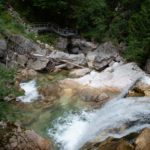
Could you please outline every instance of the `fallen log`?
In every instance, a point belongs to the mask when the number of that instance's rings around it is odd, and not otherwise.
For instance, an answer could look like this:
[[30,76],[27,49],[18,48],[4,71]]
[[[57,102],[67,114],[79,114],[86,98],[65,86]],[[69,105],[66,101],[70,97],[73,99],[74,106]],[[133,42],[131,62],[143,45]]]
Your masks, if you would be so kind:
[[64,63],[70,64],[77,67],[81,68],[85,68],[85,67],[71,62],[67,60],[59,59],[61,62],[66,62]]

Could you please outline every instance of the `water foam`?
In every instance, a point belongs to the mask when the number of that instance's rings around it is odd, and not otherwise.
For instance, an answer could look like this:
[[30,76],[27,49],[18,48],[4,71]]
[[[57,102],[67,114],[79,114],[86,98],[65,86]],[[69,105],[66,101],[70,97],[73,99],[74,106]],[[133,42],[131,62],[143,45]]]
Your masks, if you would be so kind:
[[38,99],[39,95],[38,91],[37,90],[36,81],[34,80],[32,80],[26,83],[20,83],[21,90],[22,88],[25,92],[25,95],[24,96],[20,96],[16,99],[21,101],[23,102],[28,103],[29,103],[34,101]]
[[84,110],[80,112],[76,113],[71,112],[67,114],[64,114],[64,115],[53,122],[53,128],[49,129],[48,133],[55,141],[57,145],[59,145],[61,150],[77,150],[82,147],[85,143],[92,140],[96,138],[100,141],[101,141],[111,136],[118,138],[128,134],[132,132],[135,132],[140,130],[146,127],[150,127],[150,98],[144,98],[140,97],[142,98],[126,98],[117,100],[113,100],[104,105],[101,109],[90,112],[88,112]]

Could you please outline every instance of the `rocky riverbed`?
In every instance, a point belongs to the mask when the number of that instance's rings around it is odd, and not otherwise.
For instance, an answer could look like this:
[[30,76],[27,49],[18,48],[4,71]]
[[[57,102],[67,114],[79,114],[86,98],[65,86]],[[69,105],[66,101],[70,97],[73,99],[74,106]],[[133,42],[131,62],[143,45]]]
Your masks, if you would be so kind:
[[[149,129],[142,129],[150,127],[149,117],[150,111],[150,77],[134,63],[127,63],[121,56],[119,47],[109,42],[99,45],[82,40],[74,40],[74,44],[78,47],[79,54],[69,54],[55,49],[46,45],[43,49],[39,44],[17,35],[9,35],[9,41],[2,40],[0,52],[1,62],[8,67],[18,66],[19,68],[15,81],[15,86],[24,91],[24,95],[12,99],[7,96],[5,101],[1,102],[1,113],[8,120],[12,122],[18,122],[20,125],[12,123],[1,122],[0,137],[4,141],[9,143],[0,142],[2,148],[7,149],[12,149],[22,147],[45,150],[49,149],[72,150],[77,150],[81,149],[88,150],[128,150],[132,149],[139,150],[148,150],[149,144],[148,139],[150,135]],[[126,135],[131,135],[136,132],[136,136],[130,136],[130,138]],[[24,144],[19,143],[18,140],[19,139]],[[47,140],[43,139],[42,137],[46,138]],[[7,108],[8,112],[5,111]],[[35,132],[39,134],[38,136]]]

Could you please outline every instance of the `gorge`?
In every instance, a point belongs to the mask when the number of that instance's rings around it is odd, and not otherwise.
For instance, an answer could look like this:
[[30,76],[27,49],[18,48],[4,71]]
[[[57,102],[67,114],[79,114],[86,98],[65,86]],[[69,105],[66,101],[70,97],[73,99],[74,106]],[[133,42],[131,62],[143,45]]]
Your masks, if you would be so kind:
[[[149,12],[147,8],[149,4],[146,0],[142,2],[114,1],[112,2],[105,0],[95,2],[90,0],[76,1],[72,3],[70,1],[64,0],[54,2],[46,0],[28,1],[23,1],[17,0],[15,4],[13,0],[11,1],[0,1],[0,150],[150,150],[150,101],[149,42],[147,23]],[[48,30],[52,30],[45,34],[43,30],[39,34],[33,30],[31,22],[40,19],[44,25],[44,20],[56,22],[60,27],[55,28],[53,24],[48,24]],[[142,20],[139,24],[143,21],[143,31],[140,38],[138,36],[141,28],[135,24],[135,20]],[[121,22],[126,24],[126,20],[129,24],[128,29],[121,26]],[[77,29],[79,32],[72,32],[71,28]],[[54,32],[55,29],[59,30],[59,33]],[[90,9],[85,10],[85,6]],[[127,9],[129,5],[131,10]],[[39,14],[42,9],[44,11]],[[31,12],[32,16],[28,16]],[[49,16],[45,16],[49,12]]]

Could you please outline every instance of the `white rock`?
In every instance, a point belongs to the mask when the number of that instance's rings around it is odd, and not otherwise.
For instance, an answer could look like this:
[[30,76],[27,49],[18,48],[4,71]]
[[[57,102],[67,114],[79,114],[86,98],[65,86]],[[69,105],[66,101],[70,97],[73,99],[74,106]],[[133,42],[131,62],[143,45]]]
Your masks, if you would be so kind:
[[67,79],[62,82],[66,83],[64,82],[68,83],[68,81],[71,82],[75,82],[79,84],[84,86],[88,86],[94,88],[106,89],[109,88],[116,89],[120,91],[122,90],[131,84],[135,81],[135,79],[146,75],[145,74],[135,63],[127,63],[129,64],[122,65],[115,68],[114,69],[112,72],[108,71],[104,71],[99,73],[100,72],[92,71],[91,73],[80,78],[72,79]]
[[84,68],[82,69],[76,69],[72,71],[71,71],[69,75],[73,77],[81,77],[89,73],[90,73],[91,70],[88,68]]

